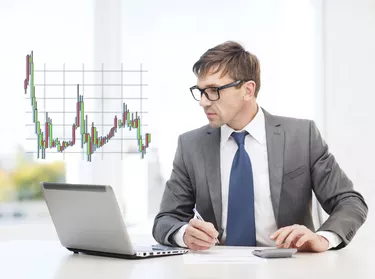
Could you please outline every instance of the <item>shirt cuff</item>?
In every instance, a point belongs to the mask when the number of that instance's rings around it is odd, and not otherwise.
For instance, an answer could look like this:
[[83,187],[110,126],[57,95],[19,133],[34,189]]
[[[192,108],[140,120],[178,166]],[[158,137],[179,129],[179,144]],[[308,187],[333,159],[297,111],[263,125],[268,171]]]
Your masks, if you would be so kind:
[[185,224],[174,234],[173,238],[176,244],[181,247],[187,248],[187,246],[184,242],[183,237],[186,229],[188,225],[189,224]]
[[319,231],[315,233],[327,239],[329,243],[329,245],[328,250],[332,248],[334,248],[338,246],[342,241],[340,237],[335,233],[327,231]]

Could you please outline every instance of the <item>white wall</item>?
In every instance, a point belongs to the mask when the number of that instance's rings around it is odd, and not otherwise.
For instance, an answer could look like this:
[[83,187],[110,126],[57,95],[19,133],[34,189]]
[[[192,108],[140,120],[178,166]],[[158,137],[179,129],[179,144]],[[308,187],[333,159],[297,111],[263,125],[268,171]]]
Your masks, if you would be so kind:
[[325,28],[325,41],[324,45],[325,57],[325,91],[326,139],[332,151],[341,166],[355,184],[355,188],[363,194],[370,205],[375,205],[375,177],[374,173],[375,165],[375,134],[374,123],[375,117],[374,113],[375,93],[374,79],[375,75],[375,0],[360,0],[356,1],[344,0],[330,0],[325,2],[324,12]]
[[[260,104],[271,113],[288,116],[315,119],[320,129],[324,130],[323,99],[322,11],[322,0],[258,0],[232,0],[229,6],[227,1],[207,1],[193,0],[186,2],[167,0],[158,1],[141,0],[137,1],[124,1],[123,6],[123,64],[130,68],[137,68],[140,62],[149,71],[147,92],[149,97],[149,130],[152,134],[152,147],[157,147],[162,178],[165,182],[169,178],[177,144],[177,135],[207,124],[205,116],[198,104],[191,96],[189,87],[196,84],[196,78],[192,72],[192,66],[207,49],[228,40],[234,40],[243,44],[246,49],[257,55],[260,60],[262,75],[262,84],[258,100]],[[154,183],[151,187],[158,187],[161,192],[165,186]]]
[[131,65],[137,65],[141,60],[150,72],[149,78],[150,116],[150,130],[153,134],[153,145],[159,149],[163,179],[169,179],[176,147],[178,134],[206,125],[207,121],[199,105],[190,95],[189,87],[196,84],[196,78],[192,72],[192,66],[207,49],[228,40],[239,41],[251,52],[257,55],[260,60],[262,73],[262,85],[259,97],[259,103],[272,113],[297,117],[311,118],[317,120],[319,127],[323,123],[320,117],[322,87],[321,20],[321,0],[312,1],[308,0],[267,0],[263,1],[233,0],[229,6],[227,1],[203,1],[193,0],[186,2],[178,2],[170,0],[163,0],[156,3],[144,0],[134,2],[126,1],[123,6],[124,10],[124,55],[124,60]]
[[[92,23],[93,15],[91,0],[79,1],[70,0],[62,2],[55,2],[43,0],[30,1],[24,0],[17,1],[0,1],[0,36],[1,40],[0,49],[0,83],[2,87],[0,91],[0,125],[3,135],[6,131],[8,136],[0,136],[0,155],[9,154],[13,155],[18,144],[26,144],[24,138],[34,136],[28,133],[29,129],[25,129],[25,124],[32,122],[31,114],[26,114],[25,110],[30,110],[30,102],[25,100],[26,96],[23,91],[23,82],[26,76],[25,56],[33,50],[36,69],[42,70],[45,62],[47,69],[62,67],[63,62],[72,67],[81,66],[83,62],[90,63],[93,57],[92,46],[93,27]],[[48,88],[47,96],[54,95],[53,89]],[[37,106],[42,107],[44,103],[40,102]],[[40,113],[40,119],[44,119],[44,115]],[[43,79],[37,81],[42,83]]]
[[[290,116],[315,119],[319,127],[324,130],[322,118],[322,69],[321,36],[322,0],[232,0],[229,6],[227,1],[217,0],[178,2],[172,0],[106,1],[102,0],[92,1],[88,0],[79,4],[71,2],[56,5],[44,0],[38,0],[31,4],[27,1],[22,2],[24,10],[20,10],[12,1],[0,2],[0,21],[2,26],[13,26],[9,29],[1,28],[1,35],[8,39],[9,43],[1,45],[0,77],[2,84],[1,97],[8,96],[7,102],[0,102],[1,113],[0,124],[3,131],[12,131],[13,138],[3,136],[0,140],[1,146],[14,144],[15,139],[24,139],[23,130],[14,128],[24,125],[23,114],[25,107],[13,105],[23,102],[22,87],[24,76],[24,57],[32,48],[38,57],[38,63],[54,63],[58,68],[64,62],[72,68],[80,68],[83,63],[93,63],[92,67],[96,69],[101,61],[114,67],[117,60],[124,63],[124,69],[139,69],[140,63],[149,73],[144,75],[143,82],[148,84],[143,93],[150,99],[143,104],[148,113],[148,127],[142,131],[152,133],[151,148],[157,147],[164,181],[169,178],[176,148],[178,134],[205,125],[207,121],[199,105],[191,96],[188,88],[197,82],[191,70],[193,64],[207,49],[227,40],[237,40],[260,58],[262,73],[262,85],[258,102],[271,113]],[[123,166],[122,177],[116,175],[120,171],[118,167],[111,169],[111,165],[120,164],[118,160],[106,159],[107,165],[103,162],[86,163],[80,159],[72,163],[67,156],[69,182],[92,182],[119,185],[123,186],[122,196],[132,197],[131,211],[136,213],[137,204],[148,199],[143,187],[148,167],[143,165],[148,159],[147,154],[143,162],[138,157],[129,159]],[[15,115],[17,123],[9,122],[9,115]],[[132,104],[133,111],[140,109]],[[15,89],[18,83],[20,89]]]

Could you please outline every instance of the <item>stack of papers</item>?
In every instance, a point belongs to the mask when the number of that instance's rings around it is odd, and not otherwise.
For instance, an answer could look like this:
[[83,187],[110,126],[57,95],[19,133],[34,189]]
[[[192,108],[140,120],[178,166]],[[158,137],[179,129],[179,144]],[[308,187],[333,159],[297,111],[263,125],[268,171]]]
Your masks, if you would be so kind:
[[260,263],[264,263],[268,260],[258,257],[252,254],[253,248],[245,248],[227,247],[223,247],[217,246],[205,251],[189,251],[187,254],[183,255],[185,265],[186,264],[219,264],[217,263],[230,264],[253,263],[255,264]]

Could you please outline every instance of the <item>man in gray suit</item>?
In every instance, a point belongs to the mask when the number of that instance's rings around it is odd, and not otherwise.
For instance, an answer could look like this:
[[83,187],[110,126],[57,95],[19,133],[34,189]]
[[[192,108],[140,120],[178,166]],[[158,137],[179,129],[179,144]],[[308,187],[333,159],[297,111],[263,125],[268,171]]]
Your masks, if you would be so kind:
[[[247,51],[237,42],[226,42],[206,51],[194,65],[193,70],[198,78],[197,85],[190,88],[193,97],[199,102],[207,116],[210,125],[180,135],[171,176],[166,185],[159,212],[155,218],[153,229],[153,236],[160,244],[184,246],[194,250],[210,249],[218,240],[222,245],[243,246],[261,246],[294,247],[301,251],[321,252],[331,249],[339,249],[345,247],[352,239],[367,217],[367,206],[362,196],[353,189],[353,184],[341,169],[325,143],[313,121],[275,116],[260,108],[256,101],[260,86],[260,66],[257,57]],[[318,230],[314,229],[311,213],[312,190],[324,209],[330,216]],[[194,218],[194,207],[199,212],[203,220]]]

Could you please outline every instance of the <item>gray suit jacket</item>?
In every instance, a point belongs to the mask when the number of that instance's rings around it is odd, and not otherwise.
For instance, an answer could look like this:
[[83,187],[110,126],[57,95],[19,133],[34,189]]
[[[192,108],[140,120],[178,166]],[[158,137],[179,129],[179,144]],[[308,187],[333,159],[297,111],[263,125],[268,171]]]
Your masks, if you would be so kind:
[[[353,184],[340,168],[333,155],[329,153],[327,146],[313,121],[274,116],[263,110],[265,115],[271,197],[275,218],[278,228],[295,224],[304,225],[315,232],[311,214],[312,190],[323,208],[330,216],[318,230],[330,231],[335,233],[341,237],[342,242],[336,249],[346,246],[366,219],[368,208],[361,194],[353,190]],[[219,239],[224,231],[221,227],[222,211],[220,165],[220,128],[212,128],[208,125],[179,136],[177,149],[173,164],[172,174],[166,185],[161,203],[160,211],[154,219],[153,236],[157,242],[167,245],[176,245],[173,241],[173,234],[194,216],[192,209],[196,206],[205,221],[211,222],[219,232]]]

